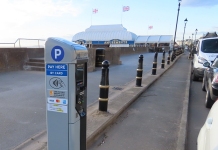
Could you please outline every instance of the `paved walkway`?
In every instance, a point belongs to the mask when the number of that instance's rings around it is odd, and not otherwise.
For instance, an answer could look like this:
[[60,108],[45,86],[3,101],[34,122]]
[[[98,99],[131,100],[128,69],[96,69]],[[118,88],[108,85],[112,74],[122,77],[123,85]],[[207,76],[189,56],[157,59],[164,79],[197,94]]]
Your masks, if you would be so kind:
[[187,55],[182,55],[180,59],[178,59],[174,66],[165,73],[149,88],[138,98],[136,102],[131,105],[119,118],[111,127],[107,129],[99,140],[95,142],[95,144],[88,150],[109,150],[113,149],[120,150],[131,150],[135,149],[140,150],[169,150],[184,149],[184,145],[186,126],[187,113],[188,91],[190,84],[190,61],[187,60]]

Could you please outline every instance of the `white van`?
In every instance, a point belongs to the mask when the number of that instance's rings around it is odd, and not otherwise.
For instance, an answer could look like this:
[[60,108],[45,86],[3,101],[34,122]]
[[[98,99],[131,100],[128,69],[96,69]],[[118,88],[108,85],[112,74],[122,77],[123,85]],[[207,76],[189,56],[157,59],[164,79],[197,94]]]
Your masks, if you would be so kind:
[[204,74],[204,71],[205,67],[203,65],[204,62],[207,61],[211,64],[214,60],[218,54],[218,37],[214,37],[210,38],[206,38],[200,39],[199,40],[197,44],[195,51],[194,49],[193,65],[192,76],[192,80],[195,81],[199,79],[199,78],[203,78]]

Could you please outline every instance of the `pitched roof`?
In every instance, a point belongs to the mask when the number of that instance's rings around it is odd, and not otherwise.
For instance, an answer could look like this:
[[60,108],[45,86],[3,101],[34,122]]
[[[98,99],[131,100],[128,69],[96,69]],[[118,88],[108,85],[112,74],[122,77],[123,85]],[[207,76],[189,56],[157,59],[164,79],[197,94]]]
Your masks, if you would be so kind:
[[215,32],[211,33],[213,32],[207,32],[205,36],[202,37],[204,38],[217,37],[217,33]]
[[138,36],[136,40],[135,39],[135,43],[173,43],[172,38],[174,37],[171,35],[151,35],[149,36]]
[[125,29],[121,24],[116,24],[114,25],[93,25],[86,29],[85,32],[80,32],[74,35],[72,41],[82,40],[91,41],[109,41],[115,39],[124,40],[128,40],[133,41],[136,39],[137,35],[131,32],[127,31],[126,27]]

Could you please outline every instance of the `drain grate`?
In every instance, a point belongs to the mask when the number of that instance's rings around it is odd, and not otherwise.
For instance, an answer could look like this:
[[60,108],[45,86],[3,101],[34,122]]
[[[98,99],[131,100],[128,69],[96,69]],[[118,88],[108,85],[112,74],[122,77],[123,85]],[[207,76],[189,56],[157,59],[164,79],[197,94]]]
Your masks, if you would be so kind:
[[123,90],[123,88],[119,87],[114,87],[111,89],[116,90]]

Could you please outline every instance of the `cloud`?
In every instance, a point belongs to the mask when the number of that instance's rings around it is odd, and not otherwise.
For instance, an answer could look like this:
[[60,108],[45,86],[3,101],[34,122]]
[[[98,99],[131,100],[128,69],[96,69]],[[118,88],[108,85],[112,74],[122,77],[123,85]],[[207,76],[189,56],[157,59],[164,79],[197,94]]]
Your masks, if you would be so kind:
[[212,6],[218,5],[218,0],[182,0],[181,4],[182,6],[195,7],[214,7]]
[[[31,31],[31,32],[25,29],[24,27],[31,23],[33,23],[39,21],[44,18],[49,17],[61,17],[65,15],[75,17],[79,15],[85,10],[84,8],[88,5],[90,0],[79,0],[81,1],[75,0],[0,0],[1,1],[0,10],[0,16],[1,20],[0,29],[0,35],[2,35],[2,38],[6,39],[10,37],[23,37],[29,35],[31,35],[31,33],[36,33],[37,28]],[[38,33],[42,34],[42,31]],[[28,32],[30,33],[25,33]]]
[[1,22],[4,22],[4,25],[1,24],[0,28],[1,27],[3,26],[12,27],[24,24],[33,20],[36,20],[43,17],[52,16],[60,16],[64,14],[69,14],[73,16],[76,16],[80,14],[82,9],[81,10],[82,5],[77,5],[75,1],[73,0],[25,0],[1,0],[0,10],[0,14]]

